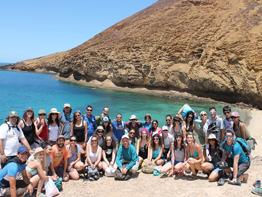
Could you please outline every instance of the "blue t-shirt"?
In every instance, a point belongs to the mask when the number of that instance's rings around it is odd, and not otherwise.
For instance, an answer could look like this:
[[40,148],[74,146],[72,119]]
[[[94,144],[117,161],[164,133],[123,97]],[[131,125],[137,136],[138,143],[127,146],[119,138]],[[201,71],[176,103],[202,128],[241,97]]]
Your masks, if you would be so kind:
[[96,123],[96,119],[94,115],[91,115],[89,118],[86,114],[83,118],[87,123],[88,129],[88,138],[90,138],[94,133],[97,127]]
[[152,124],[151,123],[145,122],[143,125],[143,127],[147,129],[147,131],[151,130]]
[[18,164],[14,162],[11,162],[7,164],[7,166],[6,164],[4,168],[0,170],[0,180],[1,182],[3,178],[7,176],[8,177],[16,177],[17,173],[21,172],[25,169],[26,165],[27,164]]
[[239,164],[246,163],[250,160],[249,159],[248,157],[243,150],[241,146],[237,141],[236,143],[233,144],[235,145],[229,145],[226,143],[225,142],[224,149],[224,150],[232,156],[230,158],[234,159],[234,156],[239,155],[240,155],[239,158]]
[[73,115],[72,113],[68,114],[62,113],[61,118],[61,120],[63,123],[64,124],[63,133],[62,133],[66,139],[69,139],[70,137],[70,125],[73,120]]
[[122,137],[125,133],[125,124],[122,120],[121,122],[114,121],[112,122],[113,132],[114,136],[117,138],[118,142],[120,142]]

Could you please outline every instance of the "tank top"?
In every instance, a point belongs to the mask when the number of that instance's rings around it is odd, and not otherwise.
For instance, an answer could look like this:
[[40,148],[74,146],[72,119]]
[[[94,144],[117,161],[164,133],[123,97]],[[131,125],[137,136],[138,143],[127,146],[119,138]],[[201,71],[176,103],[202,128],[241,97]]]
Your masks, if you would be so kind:
[[175,157],[175,161],[178,162],[183,162],[184,160],[185,154],[184,149],[183,149],[178,148],[174,150]]
[[98,157],[98,148],[100,147],[98,147],[96,152],[92,152],[92,150],[90,146],[89,157],[92,163],[95,163],[97,161]]
[[58,137],[59,133],[59,128],[56,124],[55,126],[50,125],[48,126],[49,134],[49,140],[52,141],[56,141]]
[[108,147],[106,146],[104,150],[106,155],[107,160],[110,162],[112,161],[113,147],[112,145]]
[[84,121],[81,121],[81,125],[79,126],[78,126],[75,124],[74,123],[73,130],[73,134],[76,138],[76,141],[79,142],[84,142],[85,140],[85,128],[83,122]]
[[161,148],[160,146],[159,148],[158,148],[154,150],[153,151],[152,155],[152,159],[156,159],[158,156],[160,152]]
[[[39,135],[39,136],[42,140],[47,141],[48,139],[48,125],[45,123],[40,134]],[[40,122],[39,124],[38,122],[37,128],[39,129],[41,126]]]
[[139,156],[143,158],[144,159],[146,159],[148,156],[148,147],[146,143],[145,145],[140,147],[139,150]]
[[35,132],[35,127],[33,123],[31,125],[27,125],[24,119],[22,119],[24,126],[22,129],[23,132],[25,137],[27,140],[30,146],[31,145],[35,142],[36,135]]

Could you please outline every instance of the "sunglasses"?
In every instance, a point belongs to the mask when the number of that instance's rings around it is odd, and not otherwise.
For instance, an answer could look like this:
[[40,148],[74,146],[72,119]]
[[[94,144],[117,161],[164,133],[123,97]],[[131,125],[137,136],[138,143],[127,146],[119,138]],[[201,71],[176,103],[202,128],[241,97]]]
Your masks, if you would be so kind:
[[159,138],[155,138],[153,139],[159,141]]
[[52,113],[51,115],[58,115],[56,113]]
[[75,142],[77,140],[73,139],[70,139],[71,142]]
[[97,140],[91,140],[91,142],[97,142]]
[[40,116],[45,116],[47,114],[37,114]]
[[103,131],[99,130],[98,129],[97,133],[103,133]]
[[87,109],[87,111],[94,111],[91,109]]
[[166,121],[171,121],[171,119],[166,119]]
[[207,116],[207,114],[201,114],[201,116]]
[[82,115],[78,114],[80,115],[75,115],[75,117],[80,117]]
[[128,133],[131,135],[132,135],[136,134],[133,132]]

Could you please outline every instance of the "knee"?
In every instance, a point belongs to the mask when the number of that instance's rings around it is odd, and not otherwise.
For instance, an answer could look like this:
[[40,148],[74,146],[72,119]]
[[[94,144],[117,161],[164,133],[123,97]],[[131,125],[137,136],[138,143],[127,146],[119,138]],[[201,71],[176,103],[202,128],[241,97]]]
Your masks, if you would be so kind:
[[208,178],[209,183],[210,182],[214,182],[218,180],[218,174],[216,173],[211,173]]

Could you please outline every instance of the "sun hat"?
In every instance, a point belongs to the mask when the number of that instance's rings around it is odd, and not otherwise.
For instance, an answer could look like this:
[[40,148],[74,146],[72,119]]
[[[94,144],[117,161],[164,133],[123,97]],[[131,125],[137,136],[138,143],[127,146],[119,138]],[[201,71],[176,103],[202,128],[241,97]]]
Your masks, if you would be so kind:
[[98,126],[96,130],[103,130],[104,132],[104,130],[103,126]]
[[162,131],[168,131],[168,127],[167,126],[163,126],[162,129]]
[[122,140],[126,138],[129,139],[129,136],[127,135],[123,135],[121,139],[122,139]]
[[59,114],[61,112],[58,112],[56,108],[51,108],[50,112],[48,113],[53,114]]
[[26,110],[26,112],[30,111],[33,112],[33,108],[32,107],[28,107]]
[[64,108],[68,108],[66,107],[71,108],[71,105],[69,103],[65,103],[64,106]]
[[38,114],[46,114],[46,111],[44,109],[40,109],[38,112]]
[[28,151],[26,147],[25,146],[21,146],[19,147],[17,152],[19,153],[17,154],[21,154],[28,153]]
[[212,133],[208,135],[208,140],[214,139],[217,140],[216,135]]
[[181,122],[182,120],[181,116],[180,115],[176,115],[173,119],[175,121]]
[[44,152],[44,149],[41,147],[37,147],[34,151],[34,153],[32,154],[36,155],[40,153],[40,152]]
[[8,117],[18,117],[18,113],[15,111],[10,111]]
[[137,119],[136,115],[130,115],[132,116],[128,119],[131,120],[137,120]]
[[231,117],[240,117],[239,113],[237,112],[232,112]]

